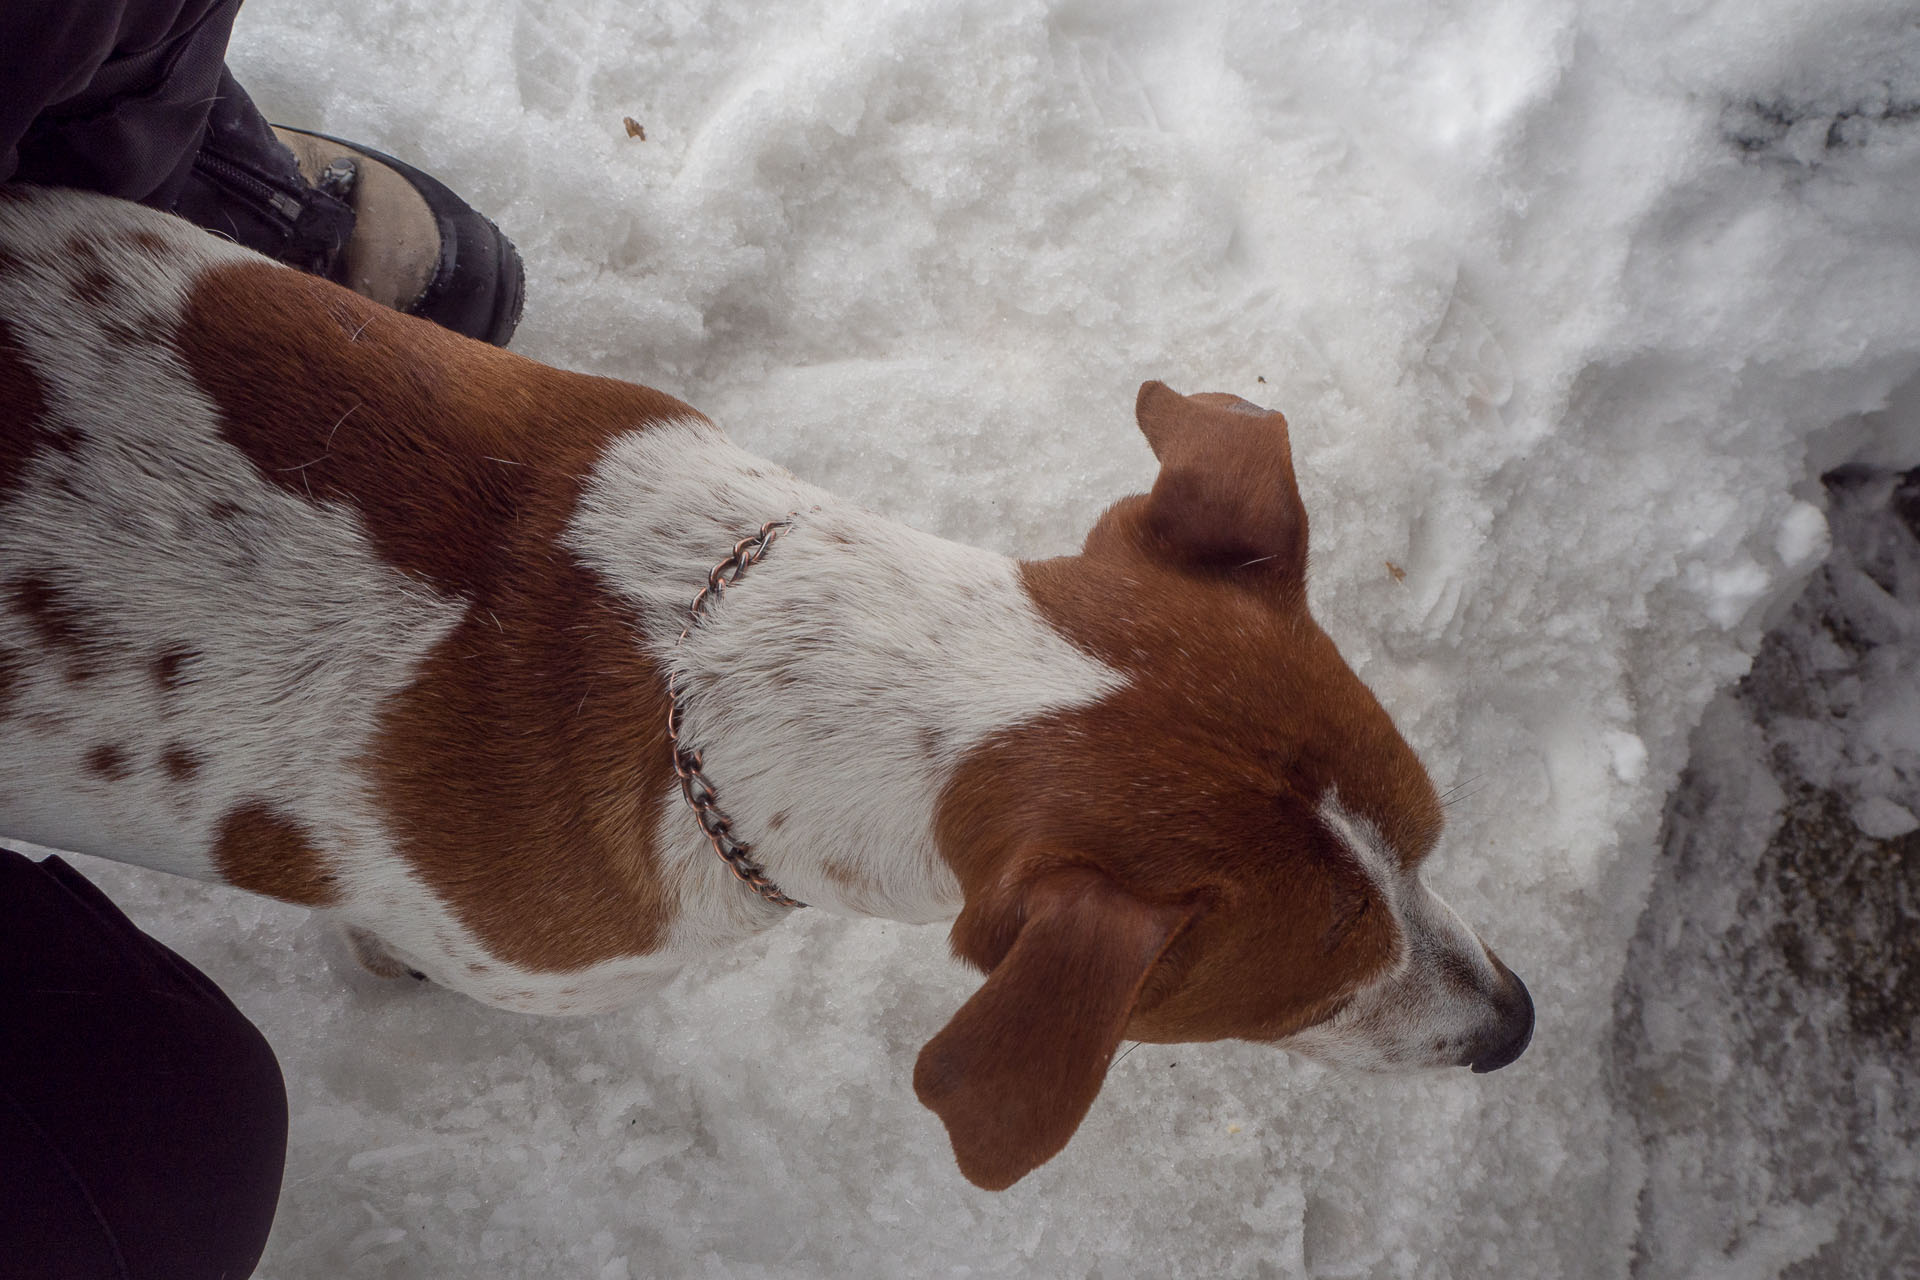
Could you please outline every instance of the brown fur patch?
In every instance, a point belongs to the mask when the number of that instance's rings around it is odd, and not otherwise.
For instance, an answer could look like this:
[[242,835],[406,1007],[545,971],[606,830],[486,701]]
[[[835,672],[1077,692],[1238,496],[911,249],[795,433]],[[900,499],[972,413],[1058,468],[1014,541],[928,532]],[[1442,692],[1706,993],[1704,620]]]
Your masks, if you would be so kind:
[[[1127,686],[1089,706],[1059,713],[1001,735],[969,756],[942,795],[937,831],[970,903],[961,924],[1026,863],[1037,869],[1059,862],[1096,866],[1145,902],[1210,902],[1175,951],[1194,959],[1165,1003],[1137,1015],[1127,1034],[1142,1040],[1278,1038],[1315,1022],[1394,954],[1395,930],[1364,870],[1346,859],[1315,813],[1327,785],[1337,777],[1346,807],[1423,848],[1438,817],[1424,773],[1387,718],[1304,610],[1284,611],[1251,593],[1138,560],[1080,556],[1022,566],[1029,591],[1051,625],[1128,677]],[[984,967],[991,961],[988,933],[956,927],[955,947]],[[1200,641],[1194,619],[1210,619]]]
[[43,384],[31,367],[5,319],[0,317],[0,501],[4,501],[22,481],[33,456],[46,443],[40,431],[45,420],[47,403]]
[[67,659],[65,674],[71,681],[84,682],[98,674],[98,657],[111,643],[105,631],[92,620],[69,592],[44,575],[28,574],[12,580],[6,589],[9,602],[24,618],[37,639],[51,651],[62,653]]
[[181,783],[189,783],[198,775],[203,763],[202,757],[196,752],[180,743],[170,744],[160,757],[160,764],[171,780]]
[[380,797],[404,833],[400,851],[496,958],[526,969],[561,972],[660,947],[674,910],[662,885],[652,837],[670,781],[659,674],[632,639],[631,625],[583,570],[565,559],[538,566],[537,577],[486,598],[427,659],[413,688],[399,698],[385,720],[377,749]]
[[384,560],[471,603],[466,619],[424,660],[415,685],[389,706],[371,762],[375,789],[399,836],[401,854],[495,957],[529,969],[558,972],[659,948],[671,919],[651,837],[671,777],[663,735],[664,681],[634,640],[632,620],[593,576],[557,545],[590,471],[613,438],[668,417],[699,416],[662,392],[551,369],[374,305],[340,288],[282,269],[253,264],[210,271],[197,286],[176,340],[198,383],[219,408],[223,434],[271,482],[296,495],[353,506]]
[[161,689],[170,692],[176,690],[185,680],[184,669],[201,656],[197,650],[177,646],[157,655],[152,662],[149,672]]
[[73,288],[75,300],[90,308],[98,309],[112,302],[119,287],[115,278],[100,266],[92,266],[83,271]]
[[85,758],[85,766],[89,771],[110,781],[117,781],[125,778],[130,773],[130,763],[126,752],[121,748],[108,744],[102,744],[90,749]]
[[26,658],[17,651],[9,648],[0,648],[0,720],[10,714],[26,669]]
[[[170,334],[172,325],[157,312],[144,309],[129,315],[114,311],[101,319],[101,329],[116,343],[123,347],[160,341]],[[121,353],[115,350],[114,356],[118,357]]]
[[142,229],[134,231],[127,235],[126,242],[133,248],[155,258],[165,257],[175,252],[174,248],[166,238],[154,232]]
[[859,869],[856,864],[837,858],[829,856],[822,861],[821,871],[828,880],[843,891],[854,903],[869,902],[879,900],[885,887],[869,875]]
[[213,863],[224,881],[236,887],[295,904],[316,908],[334,905],[340,895],[334,876],[307,833],[299,825],[257,800],[233,809],[221,820],[212,852]]
[[557,503],[569,510],[580,480],[612,437],[666,417],[699,415],[664,393],[622,382],[556,370],[373,304],[343,289],[278,267],[247,263],[208,272],[195,289],[176,338],[198,384],[220,407],[223,436],[255,463],[264,478],[297,496],[348,503],[358,511],[384,559],[449,591],[476,594],[498,575],[499,539],[527,520],[554,516]]

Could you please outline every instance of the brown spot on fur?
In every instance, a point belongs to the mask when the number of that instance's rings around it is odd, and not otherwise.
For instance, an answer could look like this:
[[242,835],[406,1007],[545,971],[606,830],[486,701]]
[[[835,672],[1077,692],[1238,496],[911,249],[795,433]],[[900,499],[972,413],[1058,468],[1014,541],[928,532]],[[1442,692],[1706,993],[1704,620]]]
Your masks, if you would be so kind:
[[324,281],[261,263],[209,270],[196,285],[175,338],[198,385],[219,407],[222,434],[274,484],[304,499],[344,502],[357,510],[384,560],[450,591],[470,596],[482,592],[500,571],[502,538],[519,534],[522,520],[546,520],[571,503],[578,481],[614,437],[665,418],[699,415],[664,393],[622,382],[555,370],[370,302]]
[[105,632],[93,623],[69,592],[44,575],[30,574],[12,580],[7,587],[8,600],[24,618],[37,639],[50,650],[65,653],[67,660],[65,674],[70,681],[85,682],[98,674],[97,659],[100,651],[110,643]]
[[230,811],[220,823],[211,857],[222,880],[239,888],[303,906],[320,908],[337,904],[339,893],[335,877],[305,831],[296,823],[256,800]]
[[9,714],[24,676],[26,665],[25,657],[16,650],[0,647],[0,720]]
[[9,598],[13,606],[22,613],[40,641],[51,648],[69,648],[83,643],[89,635],[77,609],[64,591],[45,576],[34,574],[15,578],[8,585]]
[[163,652],[153,660],[150,670],[153,678],[162,689],[169,692],[178,689],[185,679],[184,669],[201,656],[197,650],[181,647],[176,647]]
[[126,236],[126,243],[135,249],[156,258],[167,257],[175,251],[173,245],[163,236],[150,230],[141,229],[132,232]]
[[86,437],[79,429],[69,424],[45,426],[42,435],[47,447],[68,457],[72,457],[78,454],[85,443]]
[[105,267],[100,244],[93,234],[81,230],[69,236],[63,248],[62,255],[67,263],[78,266],[82,271],[103,271]]
[[5,500],[22,481],[34,454],[46,443],[40,429],[46,418],[47,404],[43,384],[28,363],[6,320],[0,316],[0,501]]
[[281,268],[253,264],[212,270],[198,281],[175,339],[197,383],[219,409],[222,433],[270,482],[301,498],[353,506],[383,560],[472,604],[466,616],[422,663],[413,687],[389,702],[370,760],[373,784],[399,835],[399,853],[494,957],[533,971],[563,971],[658,948],[672,917],[651,837],[671,776],[663,734],[663,679],[633,639],[633,618],[558,545],[586,478],[611,440],[663,419],[697,415],[670,396],[633,385],[557,371],[375,305],[333,285]]
[[789,813],[783,810],[772,815],[767,822],[767,829],[771,832],[777,832],[784,828],[789,819]]
[[105,308],[119,291],[119,285],[106,263],[99,244],[90,236],[83,233],[69,237],[64,250],[68,264],[78,268],[78,277],[73,284],[73,293],[76,300],[89,309],[97,311]]
[[180,743],[174,743],[169,745],[160,758],[160,763],[171,780],[180,783],[189,783],[196,777],[202,766],[202,757],[196,752]]
[[823,859],[820,869],[827,879],[846,894],[851,902],[858,904],[864,901],[877,900],[883,895],[885,886],[853,863],[830,856]]
[[157,312],[143,309],[127,316],[117,310],[107,313],[100,321],[102,331],[122,347],[159,341],[171,334],[172,324]]
[[112,302],[119,287],[113,276],[100,266],[93,266],[84,270],[72,289],[76,300],[93,309],[102,308]]
[[85,767],[91,772],[112,781],[117,781],[126,777],[131,770],[126,752],[117,746],[103,744],[90,749],[85,758]]

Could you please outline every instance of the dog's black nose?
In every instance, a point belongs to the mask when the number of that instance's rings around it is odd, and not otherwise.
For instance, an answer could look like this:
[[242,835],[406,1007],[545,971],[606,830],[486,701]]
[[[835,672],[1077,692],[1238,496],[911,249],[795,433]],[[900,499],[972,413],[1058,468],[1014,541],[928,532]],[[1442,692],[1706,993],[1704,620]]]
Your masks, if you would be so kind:
[[1517,1060],[1529,1045],[1534,1029],[1534,1007],[1527,987],[1515,976],[1495,959],[1495,964],[1510,985],[1496,996],[1494,1002],[1500,1018],[1487,1035],[1471,1060],[1471,1070],[1475,1073],[1486,1073],[1498,1070]]

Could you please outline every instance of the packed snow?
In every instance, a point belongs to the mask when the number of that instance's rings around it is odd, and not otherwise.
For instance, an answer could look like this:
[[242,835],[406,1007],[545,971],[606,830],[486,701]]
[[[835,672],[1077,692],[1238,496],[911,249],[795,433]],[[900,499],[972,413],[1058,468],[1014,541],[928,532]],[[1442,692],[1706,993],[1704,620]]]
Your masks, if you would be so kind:
[[1617,1098],[1636,1124],[1645,1152],[1639,1275],[1651,1280],[1699,1275],[1735,1277],[1828,1277],[1905,1277],[1920,1267],[1920,1095],[1914,1063],[1920,1029],[1920,718],[1920,470],[1902,477],[1846,467],[1830,483],[1834,552],[1787,617],[1767,638],[1748,677],[1708,707],[1685,778],[1672,799],[1656,883],[1631,951],[1616,1027]]
[[[81,863],[133,916],[214,976],[280,1051],[294,1114],[286,1180],[265,1277],[1554,1276],[1843,1274],[1837,1261],[1914,1266],[1920,1245],[1888,1222],[1914,1202],[1915,1074],[1897,1045],[1860,1062],[1835,1051],[1847,960],[1778,832],[1797,809],[1754,752],[1782,752],[1868,848],[1915,850],[1920,700],[1907,665],[1795,640],[1822,706],[1875,710],[1851,737],[1806,708],[1770,729],[1729,688],[1829,550],[1827,469],[1920,464],[1920,16],[1902,0],[1188,0],[801,0],[783,5],[693,0],[249,0],[230,60],[271,117],[370,143],[424,165],[494,216],[526,255],[530,297],[516,349],[552,363],[663,387],[801,475],[938,534],[1030,557],[1069,551],[1103,506],[1154,475],[1129,409],[1141,379],[1237,394],[1286,411],[1314,532],[1314,608],[1445,787],[1464,787],[1429,877],[1532,987],[1540,1023],[1528,1056],[1493,1076],[1345,1077],[1249,1043],[1137,1047],[1118,1060],[1084,1128],[1059,1158],[998,1196],[970,1188],[909,1084],[914,1055],[978,981],[948,957],[943,929],[803,915],[615,1016],[545,1021],[358,972],[321,918],[263,900],[90,860]],[[1912,605],[1879,607],[1859,581],[1913,602],[1918,562],[1855,549],[1828,588],[1876,618],[1856,635],[1915,654]],[[1737,963],[1770,936],[1759,919],[1809,930],[1807,974]],[[1667,803],[1693,751],[1695,798]],[[1771,1075],[1756,1046],[1806,1059]]]

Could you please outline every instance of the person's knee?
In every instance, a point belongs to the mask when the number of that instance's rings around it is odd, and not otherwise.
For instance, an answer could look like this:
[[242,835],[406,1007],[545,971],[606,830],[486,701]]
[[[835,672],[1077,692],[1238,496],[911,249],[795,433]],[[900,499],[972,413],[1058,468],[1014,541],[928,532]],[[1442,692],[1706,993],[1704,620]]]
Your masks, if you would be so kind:
[[131,1276],[245,1276],[259,1259],[274,1215],[285,1155],[288,1104],[280,1068],[265,1038],[204,974],[129,922],[98,890],[56,859],[39,865],[0,850],[0,1100],[43,1173],[0,1198],[0,1239],[40,1239],[47,1248],[87,1245],[121,1258]]

